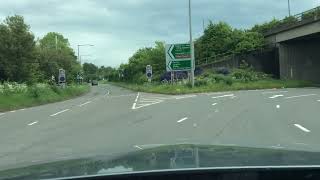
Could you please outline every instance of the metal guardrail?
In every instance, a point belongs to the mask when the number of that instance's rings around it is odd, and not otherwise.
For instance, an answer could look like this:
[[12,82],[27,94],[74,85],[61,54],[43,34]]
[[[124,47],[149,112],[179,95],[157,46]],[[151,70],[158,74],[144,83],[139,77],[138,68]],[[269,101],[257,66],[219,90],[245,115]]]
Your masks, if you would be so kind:
[[265,36],[269,36],[289,29],[307,24],[315,21],[319,21],[320,19],[320,6],[317,7],[298,14],[291,16],[285,18],[280,21],[278,25],[277,25],[273,28],[272,29],[265,32],[264,33]]

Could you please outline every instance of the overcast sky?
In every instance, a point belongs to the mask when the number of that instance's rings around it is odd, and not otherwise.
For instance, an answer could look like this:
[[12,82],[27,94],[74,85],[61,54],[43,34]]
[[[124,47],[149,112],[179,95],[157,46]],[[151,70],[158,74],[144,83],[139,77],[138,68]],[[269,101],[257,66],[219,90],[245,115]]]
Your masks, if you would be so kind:
[[[59,32],[69,39],[71,45],[77,53],[77,44],[94,44],[94,47],[82,47],[80,51],[82,55],[92,55],[85,57],[85,61],[94,63],[98,65],[111,66],[116,67],[127,60],[138,48],[152,46],[154,42],[158,40],[170,43],[188,42],[188,0],[0,0],[0,19],[3,20],[6,16],[16,14],[23,15],[27,23],[31,26],[31,30],[36,36],[41,38],[48,32]],[[209,19],[215,22],[220,21],[225,21],[234,27],[239,28],[249,28],[255,24],[270,20],[274,17],[278,18],[282,18],[288,14],[287,0],[192,0],[193,14],[193,33],[195,37],[199,37],[202,33],[202,24],[203,18],[207,23]],[[290,0],[293,15],[320,5],[320,0]]]

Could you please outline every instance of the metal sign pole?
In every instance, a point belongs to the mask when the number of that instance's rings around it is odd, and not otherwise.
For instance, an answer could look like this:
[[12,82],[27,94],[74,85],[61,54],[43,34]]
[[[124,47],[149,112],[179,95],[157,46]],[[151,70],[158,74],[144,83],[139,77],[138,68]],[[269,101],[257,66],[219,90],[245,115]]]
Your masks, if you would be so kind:
[[193,66],[195,66],[194,59],[194,52],[192,34],[192,26],[191,11],[191,0],[189,0],[189,30],[190,40],[191,56],[191,83],[193,88],[194,86],[194,71],[195,67]]

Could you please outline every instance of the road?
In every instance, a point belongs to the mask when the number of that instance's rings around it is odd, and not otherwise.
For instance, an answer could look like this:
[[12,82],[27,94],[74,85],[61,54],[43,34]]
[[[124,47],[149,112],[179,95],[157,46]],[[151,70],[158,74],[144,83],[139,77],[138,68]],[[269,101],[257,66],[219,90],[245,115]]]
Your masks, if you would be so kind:
[[152,94],[136,92],[109,85],[100,85],[92,88],[90,93],[78,98],[62,102],[9,112],[0,115],[0,169],[6,169],[19,166],[99,155],[110,155],[141,150],[162,145],[181,144],[202,144],[269,148],[316,151],[320,151],[320,144],[318,140],[320,127],[320,89],[315,88],[245,91],[183,95],[179,96]]

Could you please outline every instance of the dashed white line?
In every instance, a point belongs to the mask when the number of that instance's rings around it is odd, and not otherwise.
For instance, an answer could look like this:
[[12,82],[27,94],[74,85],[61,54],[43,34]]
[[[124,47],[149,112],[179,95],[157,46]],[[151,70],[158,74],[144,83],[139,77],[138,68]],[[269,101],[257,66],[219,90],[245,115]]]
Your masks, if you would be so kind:
[[88,101],[84,103],[79,105],[79,107],[81,107],[88,104],[92,102],[93,101]]
[[273,99],[280,97],[283,97],[285,95],[280,94],[279,95],[275,95],[268,98]]
[[9,111],[12,113],[16,112],[16,110],[11,110],[13,111]]
[[305,94],[307,95],[303,95],[295,96],[287,97],[284,99],[290,99],[304,97],[315,96],[318,94]]
[[320,102],[320,100],[318,100],[316,101]]
[[135,145],[134,147],[138,149],[143,150],[143,148],[139,147],[141,146]]
[[212,106],[215,106],[219,103],[213,103]]
[[276,105],[276,108],[279,109],[280,109],[280,105]]
[[309,144],[303,143],[293,143],[297,145],[302,145],[307,146]]
[[132,109],[136,109],[136,103],[137,102],[133,103]]
[[295,124],[293,125],[305,132],[312,132],[310,130],[306,128],[299,124]]
[[188,119],[188,117],[184,117],[186,118],[183,118],[177,121],[177,123],[180,123]]
[[233,94],[227,94],[229,95],[225,95],[212,97],[214,99],[226,97],[233,97],[235,95]]
[[28,125],[31,126],[38,123],[38,121],[34,121],[36,122],[29,123]]
[[268,94],[281,93],[288,93],[288,91],[267,91],[269,92],[264,92],[261,94]]
[[49,116],[53,117],[60,114],[70,110],[71,109],[67,109],[63,110]]
[[140,95],[139,91],[136,97],[135,102],[137,102]]
[[0,116],[4,115],[6,113],[0,113]]

